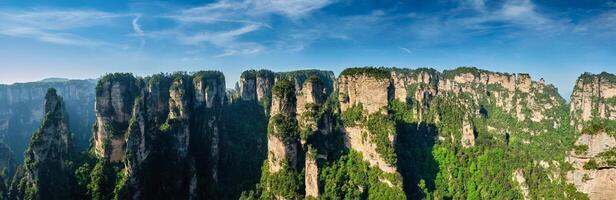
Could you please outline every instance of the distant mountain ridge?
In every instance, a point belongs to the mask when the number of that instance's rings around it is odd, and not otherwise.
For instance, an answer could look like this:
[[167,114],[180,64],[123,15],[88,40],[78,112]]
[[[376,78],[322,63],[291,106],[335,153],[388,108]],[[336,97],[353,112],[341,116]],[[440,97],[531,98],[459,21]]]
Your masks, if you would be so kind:
[[91,128],[94,118],[94,108],[95,88],[96,80],[92,79],[80,80],[72,80],[61,78],[51,78],[35,82],[7,84],[0,84],[0,140],[8,145],[15,155],[18,161],[21,161],[27,145],[33,132],[39,127],[40,123],[43,118],[44,98],[48,88],[56,88],[59,95],[64,97],[64,100],[67,104],[66,108],[70,116],[69,125],[75,138],[76,147],[79,149],[84,149],[88,147],[91,134]]

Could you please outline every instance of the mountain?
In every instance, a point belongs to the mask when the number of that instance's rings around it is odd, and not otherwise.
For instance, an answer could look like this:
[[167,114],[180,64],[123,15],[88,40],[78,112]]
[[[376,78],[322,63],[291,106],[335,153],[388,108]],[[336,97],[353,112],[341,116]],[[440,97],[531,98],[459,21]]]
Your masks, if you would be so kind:
[[63,96],[66,103],[66,110],[72,118],[68,124],[74,134],[75,148],[82,150],[87,149],[89,145],[91,136],[91,128],[94,121],[94,110],[95,84],[94,80],[60,80],[55,79],[40,82],[22,83],[17,83],[10,85],[0,85],[0,140],[9,146],[17,160],[21,162],[32,133],[36,130],[44,117],[44,98],[48,88],[55,88],[60,96]]
[[570,123],[580,135],[577,139],[572,150],[568,152],[567,161],[572,164],[573,169],[567,173],[567,180],[575,185],[578,190],[588,194],[591,199],[609,199],[615,197],[616,192],[610,188],[616,187],[616,152],[616,76],[608,73],[595,74],[584,74],[578,78],[571,99],[571,119]]
[[33,135],[25,155],[25,161],[19,172],[16,174],[11,187],[10,199],[67,199],[71,197],[72,173],[69,164],[72,148],[72,139],[68,124],[68,119],[65,109],[65,105],[61,97],[57,95],[56,90],[50,87],[45,97],[45,116],[40,127]]
[[[34,181],[31,177],[46,166],[32,165],[32,160],[46,161],[35,152],[46,152],[70,163],[55,171],[72,191],[68,196],[75,199],[611,199],[616,180],[616,76],[608,73],[580,75],[568,104],[559,94],[557,88],[541,79],[533,79],[527,74],[494,72],[468,67],[442,71],[427,68],[409,69],[364,67],[344,69],[337,78],[332,71],[310,70],[275,72],[267,70],[250,70],[243,72],[235,90],[226,90],[224,74],[216,71],[184,72],[138,77],[125,73],[106,74],[96,83],[92,137],[89,152],[70,148],[68,155],[62,148],[44,148],[37,135],[64,132],[60,130],[36,133],[31,142],[26,161],[15,174],[11,188]],[[21,189],[10,190],[10,196],[31,194]],[[67,195],[61,187],[56,195]]]

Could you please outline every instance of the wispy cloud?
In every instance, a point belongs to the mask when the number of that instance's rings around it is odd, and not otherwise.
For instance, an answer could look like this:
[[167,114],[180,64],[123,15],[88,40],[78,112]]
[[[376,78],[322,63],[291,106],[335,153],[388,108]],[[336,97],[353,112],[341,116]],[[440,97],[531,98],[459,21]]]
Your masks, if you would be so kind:
[[142,15],[141,14],[137,14],[133,19],[132,22],[131,22],[134,34],[137,38],[138,36],[140,40],[140,50],[144,46],[146,42],[144,37],[145,35],[144,31],[142,29],[140,23],[139,25],[139,21]]
[[430,45],[448,43],[458,43],[468,41],[473,41],[478,38],[483,39],[509,40],[523,38],[552,37],[572,30],[573,25],[569,19],[560,17],[555,17],[541,12],[538,8],[536,4],[529,0],[507,0],[500,2],[493,2],[488,6],[488,1],[478,0],[470,0],[468,1],[462,1],[457,9],[444,10],[429,14],[417,14],[409,16],[410,20],[407,28],[412,31],[409,37],[424,45]]
[[261,15],[266,15],[272,13],[283,15],[295,19],[303,17],[312,12],[330,4],[335,1],[329,0],[255,0],[253,1],[244,1],[244,4],[251,4],[255,7],[254,14]]
[[[273,16],[279,16],[293,21],[302,19],[319,9],[331,4],[334,0],[242,0],[238,1],[226,0],[222,0],[204,5],[181,10],[162,16],[163,18],[170,19],[180,24],[171,30],[163,30],[153,35],[170,35],[182,44],[191,45],[198,45],[203,43],[210,44],[224,51],[214,57],[224,57],[234,55],[244,55],[257,53],[267,49],[263,42],[255,41],[246,41],[242,40],[245,35],[265,29],[270,31],[275,29],[269,24]],[[283,39],[279,41],[289,41]],[[276,31],[283,31],[279,29]]]
[[403,47],[398,47],[399,49],[409,54],[412,54],[412,51],[410,49]]
[[247,19],[263,17],[267,17],[271,15],[278,15],[287,17],[293,19],[298,19],[306,16],[313,12],[334,2],[333,0],[242,0],[238,1],[234,0],[221,0],[212,3],[183,10],[177,14],[168,16],[186,22],[213,23],[214,22],[229,22],[252,23],[259,23]]
[[[369,13],[337,17],[328,17],[327,20],[315,20],[315,22],[306,24],[301,26],[294,27],[283,34],[284,37],[277,41],[275,46],[279,51],[286,52],[296,52],[302,50],[319,40],[335,40],[347,42],[358,42],[377,35],[389,26],[394,21],[401,18],[396,15],[387,15],[383,10],[375,10]],[[379,27],[378,29],[374,27]]]
[[579,24],[574,27],[574,32],[586,36],[591,35],[600,37],[608,39],[612,41],[616,34],[616,24],[614,23],[616,20],[616,10],[610,10],[612,11],[607,11],[591,18],[583,20]]
[[88,38],[72,33],[71,30],[91,27],[105,25],[118,18],[124,17],[125,15],[89,10],[3,10],[0,14],[0,34],[13,37],[31,38],[43,42],[65,45],[86,46],[100,46],[110,44],[106,42]]
[[139,19],[140,19],[142,15],[140,14],[139,14],[134,17],[132,21],[132,26],[133,30],[137,36],[143,36],[144,34],[144,32],[141,27],[139,23]]

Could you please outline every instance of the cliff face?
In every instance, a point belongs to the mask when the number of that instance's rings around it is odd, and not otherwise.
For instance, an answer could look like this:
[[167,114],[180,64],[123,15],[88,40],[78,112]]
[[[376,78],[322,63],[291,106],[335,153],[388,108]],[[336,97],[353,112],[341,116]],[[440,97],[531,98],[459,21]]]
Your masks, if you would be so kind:
[[[569,109],[552,85],[545,84],[543,80],[533,81],[528,74],[507,74],[465,67],[441,72],[430,69],[351,68],[343,71],[337,80],[329,71],[305,70],[288,72],[248,71],[242,74],[238,94],[226,96],[224,77],[220,72],[177,73],[170,75],[160,74],[142,78],[126,74],[111,74],[101,78],[96,88],[96,114],[92,145],[96,163],[85,163],[86,184],[93,199],[229,199],[257,197],[264,199],[338,198],[361,199],[507,199],[578,198],[575,189],[588,194],[591,199],[606,199],[615,195],[610,188],[615,187],[616,140],[615,136],[616,78],[611,74],[584,75],[578,79]],[[51,165],[61,171],[68,167],[56,160],[67,160],[71,142],[68,130],[71,126],[62,116],[45,120],[43,126],[33,139],[24,170],[18,172],[13,194],[35,198],[32,187],[47,187],[64,196],[66,188],[34,183],[51,173],[41,173]],[[569,171],[564,162],[569,162],[574,169]],[[60,132],[59,136],[38,137]],[[241,193],[254,188],[253,192]]]
[[45,117],[39,130],[33,134],[32,140],[26,153],[25,162],[23,168],[23,174],[18,175],[12,186],[11,199],[66,199],[70,197],[71,193],[70,182],[71,172],[66,164],[69,158],[71,149],[71,135],[69,131],[68,120],[65,110],[64,103],[61,97],[57,96],[55,89],[49,89],[45,97]]
[[[395,161],[386,160],[388,155],[382,155],[383,151],[379,152],[379,147],[374,140],[379,136],[374,133],[365,125],[370,118],[376,118],[387,113],[389,103],[392,99],[393,89],[389,77],[389,71],[375,69],[372,71],[364,71],[359,68],[356,69],[348,69],[340,75],[339,82],[339,96],[340,108],[342,113],[349,112],[358,112],[357,114],[365,116],[358,120],[363,122],[345,123],[344,128],[346,146],[361,153],[366,161],[387,173],[396,173]],[[386,146],[393,147],[395,140],[395,130],[387,130],[386,135]],[[352,110],[359,108],[357,111]]]
[[[363,165],[367,178],[363,185],[357,185],[357,190],[361,191],[370,198],[385,198],[402,199],[407,198],[403,191],[403,181],[400,177],[398,156],[396,152],[398,137],[395,120],[390,112],[390,106],[394,101],[396,93],[394,85],[395,80],[391,78],[391,71],[387,69],[375,68],[351,68],[343,71],[340,75],[338,81],[339,90],[338,95],[338,100],[340,107],[341,122],[340,126],[345,147],[349,149],[348,159],[359,159],[353,162],[360,162],[354,165]],[[326,173],[332,169],[325,169]]]
[[386,111],[387,106],[390,99],[390,82],[385,78],[376,77],[369,74],[359,74],[355,75],[342,75],[339,79],[339,90],[340,94],[339,96],[341,111],[344,112],[352,106],[359,104],[363,106],[365,114],[369,114]]
[[270,114],[270,118],[268,134],[268,146],[269,152],[268,157],[269,169],[270,173],[275,173],[281,170],[283,167],[295,170],[298,169],[299,134],[296,116],[296,103],[295,88],[294,84],[286,80],[281,80],[275,84],[272,97],[272,105]]
[[296,107],[298,124],[300,131],[300,137],[305,160],[304,164],[305,172],[304,176],[305,192],[306,197],[318,198],[321,193],[319,180],[320,170],[319,164],[323,162],[322,158],[327,158],[328,153],[328,149],[318,149],[318,146],[323,146],[321,142],[326,140],[322,138],[332,135],[334,124],[332,115],[334,111],[329,108],[325,104],[328,98],[330,98],[333,90],[335,80],[332,72],[316,71],[309,71],[303,76],[297,75],[292,77],[295,83],[297,100]]
[[240,95],[242,100],[247,101],[257,101],[259,102],[266,101],[262,104],[269,104],[271,100],[269,99],[271,96],[271,90],[275,80],[275,74],[268,70],[250,70],[242,73],[239,83],[240,83]]
[[587,194],[590,199],[608,199],[613,198],[616,194],[611,188],[616,187],[616,139],[616,120],[616,75],[604,73],[598,75],[584,74],[578,78],[571,99],[571,104],[570,111],[571,119],[570,123],[580,135],[577,140],[573,149],[568,154],[567,161],[575,168],[567,174],[567,180],[574,185],[578,190]]
[[[554,86],[545,84],[543,80],[533,81],[528,74],[508,74],[463,67],[453,70],[447,70],[441,73],[432,69],[391,69],[357,68],[344,70],[339,79],[339,99],[347,146],[360,153],[365,161],[385,172],[392,173],[401,173],[403,177],[417,177],[426,176],[426,172],[418,173],[408,169],[422,168],[408,163],[416,159],[427,159],[416,151],[422,151],[424,146],[433,145],[456,152],[463,151],[471,155],[478,151],[473,146],[512,146],[523,149],[531,149],[528,157],[530,163],[535,163],[545,159],[557,159],[556,156],[546,156],[544,152],[535,151],[536,146],[541,146],[545,137],[556,137],[570,132],[561,133],[567,129],[566,104]],[[405,187],[412,187],[425,180],[406,178]],[[531,197],[538,188],[526,188],[524,196]],[[450,176],[444,180],[452,182],[464,181],[462,177]],[[517,170],[518,181],[528,175],[528,171]],[[554,148],[549,154],[560,155],[564,153],[561,149]],[[440,167],[446,171],[457,165],[451,163]],[[507,179],[507,184],[516,185],[515,179]],[[379,113],[390,115],[376,120]],[[425,192],[425,189],[416,189],[410,193]],[[559,164],[547,170],[560,170]],[[387,126],[388,121],[395,121],[394,125]],[[458,162],[468,162],[469,157]],[[514,174],[512,169],[506,176]],[[435,145],[432,139],[438,139]],[[419,195],[412,198],[424,198]],[[462,199],[469,196],[457,196]],[[398,141],[401,134],[403,141]],[[376,124],[382,124],[373,128]]]
[[125,174],[121,190],[116,190],[116,195],[123,198],[144,199],[165,197],[200,198],[213,194],[218,177],[219,144],[221,127],[220,120],[225,100],[225,90],[224,77],[221,72],[203,71],[190,74],[177,73],[170,76],[161,74],[143,78],[135,78],[129,74],[112,74],[102,78],[97,91],[97,121],[94,135],[95,149],[101,162],[124,163],[124,169],[117,172]]
[[119,73],[107,75],[100,79],[96,87],[96,100],[95,104],[96,116],[93,138],[95,151],[99,157],[114,162],[119,162],[124,159],[124,155],[126,143],[124,136],[129,125],[129,121],[132,115],[134,99],[138,94],[139,90],[138,85],[138,80],[130,74],[123,74]]
[[449,72],[444,72],[444,81],[439,81],[439,89],[445,92],[450,92],[456,95],[467,93],[474,96],[473,99],[475,104],[479,104],[480,98],[484,98],[494,101],[488,103],[494,103],[498,108],[515,117],[520,122],[529,121],[539,123],[544,120],[549,121],[554,121],[553,126],[557,126],[561,123],[559,117],[550,115],[551,110],[564,105],[564,100],[557,94],[556,89],[552,86],[545,86],[543,80],[536,82],[531,80],[529,74],[505,74],[464,68],[460,68]]
[[593,119],[606,120],[616,120],[616,78],[613,74],[605,73],[596,75],[584,74],[578,78],[573,92],[571,98],[571,103],[570,110],[572,119],[571,123],[576,129],[581,130],[586,122],[592,121]]
[[472,122],[477,119],[489,119],[493,113],[501,113],[512,118],[520,124],[525,123],[531,125],[524,127],[511,126],[514,124],[491,123],[486,127],[490,133],[507,134],[515,134],[523,142],[530,141],[529,137],[558,129],[563,123],[563,109],[566,104],[553,85],[545,85],[543,79],[534,82],[528,74],[510,74],[486,71],[473,68],[459,68],[441,73],[428,69],[407,70],[403,69],[393,69],[392,77],[396,100],[411,106],[412,116],[419,121],[431,121],[437,123],[443,119],[455,116],[443,116],[444,106],[453,107],[460,115],[455,119],[462,133],[461,137],[462,143],[466,146],[474,146],[474,141],[477,136]]
[[94,118],[94,112],[95,84],[94,80],[60,80],[58,81],[46,81],[26,83],[18,83],[10,85],[0,85],[0,140],[7,144],[13,152],[17,161],[21,161],[31,135],[40,124],[44,116],[44,98],[48,88],[56,88],[58,95],[62,95],[66,104],[66,110],[73,119],[69,122],[69,126],[73,133],[76,150],[85,150],[89,145],[91,134],[91,129]]

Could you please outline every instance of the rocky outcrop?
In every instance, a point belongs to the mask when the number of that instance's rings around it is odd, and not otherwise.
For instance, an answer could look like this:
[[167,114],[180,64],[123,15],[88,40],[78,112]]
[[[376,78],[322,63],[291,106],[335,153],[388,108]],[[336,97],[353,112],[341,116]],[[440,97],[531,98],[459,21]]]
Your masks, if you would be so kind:
[[518,185],[518,187],[522,193],[523,196],[525,200],[529,200],[530,198],[530,194],[528,186],[526,182],[526,180],[521,169],[516,169],[518,170],[515,170],[512,176],[513,181],[515,181]]
[[318,130],[318,123],[312,114],[316,113],[326,99],[323,84],[318,78],[316,78],[305,82],[302,90],[298,93],[297,100],[296,110],[298,114],[298,120],[300,127],[305,128],[309,131],[313,132]]
[[10,197],[12,199],[68,199],[71,194],[71,177],[72,173],[67,166],[71,150],[71,135],[69,131],[68,121],[63,100],[57,94],[55,89],[50,88],[45,97],[45,117],[39,130],[34,133],[28,149],[25,155],[26,159],[23,168],[23,173],[16,177]]
[[239,88],[239,92],[241,100],[246,101],[253,101],[257,99],[256,96],[256,78],[248,77],[241,77],[239,82],[240,84]]
[[376,144],[372,142],[372,138],[368,135],[367,130],[357,127],[346,127],[344,131],[345,133],[345,143],[347,147],[359,152],[362,153],[363,159],[372,165],[383,171],[389,173],[395,173],[397,169],[395,165],[389,164],[385,159],[376,149],[377,148]]
[[[389,79],[390,75],[389,71],[373,68],[351,68],[342,72],[339,78],[339,96],[340,108],[342,112],[351,112],[352,107],[361,106],[363,109],[358,114],[363,116],[361,121],[368,120],[374,115],[382,115],[387,113],[389,102],[394,94],[392,84]],[[358,124],[345,124],[343,130],[345,134],[345,145],[349,148],[361,153],[365,161],[385,172],[392,173],[396,173],[396,167],[394,162],[388,162],[385,155],[377,151],[377,146],[374,140],[377,136],[374,136],[369,127],[364,126],[362,122]],[[393,133],[387,136],[389,145],[393,146],[395,143],[395,129]]]
[[575,144],[574,149],[569,152],[566,160],[572,165],[573,169],[567,173],[567,180],[575,186],[578,191],[588,194],[589,199],[612,199],[616,194],[612,188],[616,188],[616,156],[616,140],[614,137],[613,125],[616,119],[616,75],[605,73],[595,75],[587,73],[580,76],[576,82],[571,99],[570,115],[571,119],[570,123],[580,135]]
[[[436,85],[439,80],[439,76],[437,71],[432,69],[420,69],[422,68],[414,70],[404,69],[393,69],[391,72],[391,76],[392,82],[394,89],[395,94],[395,98],[402,102],[406,103],[409,97],[418,97],[416,98],[419,102],[423,102],[422,97],[423,99],[424,95],[416,92],[418,91],[410,89],[415,85],[421,86]],[[430,88],[432,96],[436,94],[435,88]]]
[[432,99],[437,95],[438,89],[439,74],[436,70],[430,69],[424,69],[420,68],[415,70],[403,69],[393,69],[391,72],[391,78],[394,89],[394,98],[402,103],[413,106],[411,110],[413,116],[417,118],[420,121],[424,121],[423,116],[428,110]]
[[275,85],[272,92],[272,105],[270,113],[270,118],[268,132],[268,163],[270,173],[275,173],[281,170],[285,167],[292,169],[297,169],[299,148],[299,133],[296,116],[296,100],[295,87],[293,83],[287,80],[278,80]]
[[572,165],[573,169],[567,173],[567,180],[571,183],[581,192],[588,194],[590,199],[610,199],[616,195],[615,191],[610,188],[616,188],[616,166],[611,165],[605,161],[616,159],[605,155],[609,155],[614,153],[616,149],[616,140],[611,136],[604,132],[594,135],[582,134],[575,144],[579,150],[572,150],[566,160]]
[[193,137],[193,145],[202,144],[209,144],[206,149],[201,149],[196,152],[202,151],[209,152],[209,154],[205,160],[197,160],[198,164],[204,162],[211,174],[210,178],[215,182],[218,182],[218,172],[219,164],[221,132],[222,126],[221,117],[223,113],[223,108],[225,101],[225,80],[224,75],[220,72],[202,72],[195,73],[193,80],[195,91],[195,104],[194,102],[195,112],[194,117],[197,122],[197,129],[199,134]]
[[492,100],[495,105],[506,112],[514,115],[517,120],[521,122],[528,120],[532,122],[540,123],[544,120],[555,122],[551,126],[557,126],[561,123],[557,117],[549,114],[563,105],[564,101],[558,94],[555,87],[551,85],[547,86],[542,83],[532,81],[528,74],[506,74],[486,71],[473,68],[460,68],[443,72],[443,78],[439,82],[439,93],[450,93],[456,95],[470,94],[473,98],[474,104],[472,107],[479,107],[478,103],[481,98]]
[[240,83],[240,95],[242,100],[247,101],[259,101],[257,102],[266,101],[264,104],[270,104],[269,99],[271,96],[271,90],[275,80],[275,74],[268,70],[249,70],[242,73],[239,83]]
[[193,113],[191,107],[191,96],[192,84],[189,76],[181,75],[176,75],[175,79],[172,83],[169,93],[170,96],[169,101],[169,112],[166,123],[170,128],[164,132],[172,133],[169,138],[171,143],[170,147],[175,151],[172,155],[179,160],[183,160],[187,157],[190,137],[190,117]]
[[388,79],[379,77],[366,73],[359,73],[357,74],[341,75],[338,80],[339,86],[339,98],[341,111],[343,112],[352,106],[359,104],[361,104],[366,114],[370,114],[378,112],[385,113],[390,97],[390,82]]
[[10,147],[14,154],[17,161],[23,160],[23,156],[32,134],[41,123],[44,116],[44,98],[48,88],[55,88],[58,94],[63,97],[66,104],[66,110],[73,119],[69,122],[69,126],[73,133],[75,148],[80,151],[86,149],[90,145],[92,123],[94,122],[94,110],[95,86],[96,84],[94,80],[71,80],[58,79],[53,80],[5,85],[0,84],[0,140]]
[[571,98],[571,103],[570,110],[572,119],[570,123],[580,131],[585,123],[594,119],[612,120],[616,120],[616,76],[605,72],[595,75],[587,73],[580,76],[577,80]]
[[476,139],[475,131],[474,127],[471,121],[469,121],[468,117],[465,117],[462,124],[462,139],[461,143],[463,147],[468,147],[475,146],[475,137]]
[[305,193],[306,197],[310,197],[317,198],[320,196],[319,185],[319,169],[317,163],[317,153],[315,149],[314,149],[310,146],[309,145],[306,152],[305,167]]
[[[282,72],[276,73],[278,81],[291,81],[295,87],[295,117],[297,121],[300,141],[301,151],[304,155],[298,155],[306,160],[303,164],[305,172],[304,176],[305,192],[306,197],[311,197],[318,198],[320,195],[319,186],[319,157],[325,157],[327,153],[328,149],[317,149],[312,147],[323,143],[323,138],[333,131],[333,120],[331,120],[333,111],[324,107],[324,103],[333,91],[335,79],[332,71],[308,70],[298,70],[300,71]],[[275,113],[274,108],[271,113]]]
[[126,143],[125,138],[125,133],[128,127],[130,119],[132,115],[134,99],[138,95],[139,91],[137,80],[130,74],[126,74],[119,73],[105,76],[100,79],[96,87],[96,100],[95,104],[96,116],[93,137],[95,152],[100,158],[108,160],[112,162],[118,162],[123,161]]
[[[218,72],[177,73],[172,75],[162,74],[141,78],[126,74],[111,74],[102,78],[96,89],[96,123],[94,128],[92,149],[98,160],[96,164],[105,163],[114,174],[110,175],[111,188],[110,195],[122,199],[196,199],[213,198],[228,199],[240,195],[217,196],[219,192],[229,192],[217,185],[242,185],[228,191],[237,193],[237,188],[246,189],[261,178],[257,194],[266,199],[293,199],[307,197],[320,198],[323,192],[338,185],[326,185],[321,174],[331,177],[345,176],[345,170],[359,170],[368,175],[361,184],[352,185],[365,195],[380,193],[390,193],[417,190],[417,198],[427,195],[435,195],[440,183],[434,183],[434,175],[441,181],[464,182],[468,175],[461,172],[459,176],[441,176],[451,172],[448,165],[463,166],[470,163],[443,163],[440,156],[435,159],[432,150],[436,145],[448,160],[461,155],[485,160],[485,150],[504,147],[515,156],[526,145],[530,147],[528,164],[517,170],[508,170],[504,176],[497,175],[507,186],[517,183],[524,198],[536,197],[537,184],[547,181],[525,179],[524,175],[547,177],[549,182],[561,183],[560,164],[553,161],[550,155],[536,155],[537,144],[547,141],[545,136],[566,129],[568,123],[585,128],[599,118],[602,122],[589,128],[595,132],[581,132],[574,151],[568,153],[567,159],[575,169],[566,176],[571,183],[595,200],[615,195],[605,191],[613,185],[616,140],[606,124],[612,123],[612,79],[605,75],[579,81],[572,97],[571,122],[566,121],[565,103],[552,85],[546,85],[544,80],[533,81],[528,74],[506,74],[470,68],[461,68],[441,73],[431,69],[352,68],[343,71],[336,82],[332,72],[313,70],[274,73],[266,70],[245,72],[241,78],[237,94],[226,96],[224,77]],[[230,181],[219,178],[238,172],[243,165],[256,165],[234,179],[255,178],[249,181]],[[350,163],[335,163],[350,156],[360,169],[343,169]],[[235,162],[256,153],[255,161]],[[239,119],[223,126],[222,117]],[[428,176],[416,171],[439,169]],[[410,161],[427,159],[426,163],[416,166]],[[334,183],[346,187],[344,181],[355,180],[344,178]],[[234,109],[233,115],[224,115],[225,108]],[[240,123],[255,125],[227,128]],[[219,173],[222,165],[233,169]],[[456,193],[445,198],[465,198]],[[230,149],[241,153],[220,154]],[[555,146],[570,140],[555,140]],[[264,164],[262,174],[257,168]],[[529,172],[530,163],[536,169]],[[245,141],[235,145],[243,136]],[[542,137],[531,137],[546,132]],[[428,192],[420,191],[424,185]],[[282,187],[276,183],[289,184]],[[21,178],[29,172],[22,172]]]
[[[440,106],[453,107],[459,109],[460,115],[470,119],[477,118],[487,118],[490,114],[486,108],[497,109],[510,115],[520,123],[531,123],[545,125],[553,130],[557,129],[562,123],[561,111],[565,103],[564,99],[559,95],[555,87],[551,85],[545,85],[543,79],[537,82],[532,80],[528,74],[510,74],[493,72],[467,67],[463,67],[452,70],[446,70],[442,73],[429,69],[391,69],[391,78],[394,89],[395,99],[409,106],[412,116],[420,122],[428,120],[439,123],[441,116],[437,115],[430,115],[431,119],[425,119],[425,114]],[[549,131],[547,130],[511,129],[507,126],[496,127],[493,124],[490,130],[502,134],[511,130],[516,134],[533,135]],[[460,124],[460,130],[468,129],[468,125]],[[469,131],[463,132],[463,137],[470,136]],[[460,116],[460,121],[465,121]],[[432,102],[438,100],[436,104]]]
[[[96,152],[100,159],[115,162],[124,162],[126,179],[118,196],[133,199],[169,198],[198,199],[214,195],[218,174],[219,147],[221,126],[221,117],[225,100],[225,84],[223,73],[211,71],[203,71],[190,74],[178,73],[171,75],[160,74],[144,78],[135,78],[129,74],[111,74],[102,78],[97,91],[97,121],[94,138]],[[151,177],[152,174],[160,174],[156,177]]]

